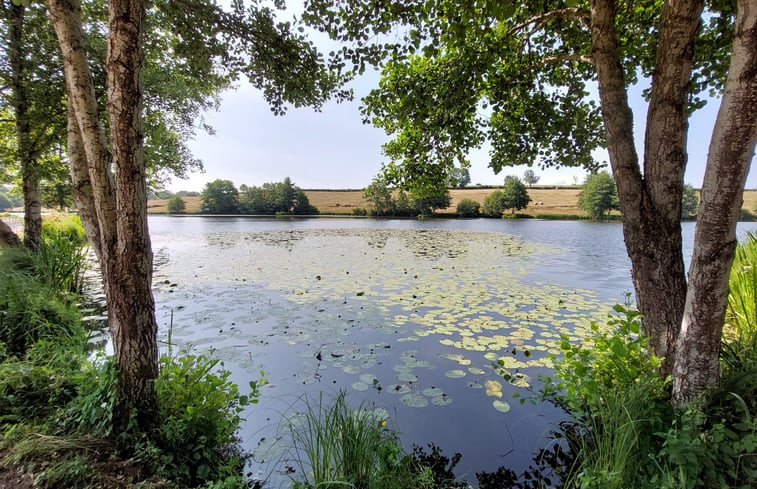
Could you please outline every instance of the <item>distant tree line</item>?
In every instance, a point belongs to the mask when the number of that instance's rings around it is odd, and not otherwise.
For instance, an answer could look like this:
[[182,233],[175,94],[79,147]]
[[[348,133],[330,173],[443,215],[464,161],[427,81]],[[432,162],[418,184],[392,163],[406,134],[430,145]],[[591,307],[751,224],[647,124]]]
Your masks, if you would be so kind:
[[383,176],[379,174],[370,185],[363,190],[363,196],[369,203],[369,209],[355,209],[354,214],[362,215],[401,217],[412,217],[432,214],[434,210],[449,207],[451,200],[449,190],[445,188],[429,188],[423,189],[415,188],[408,192],[401,188],[392,188]]
[[[318,214],[318,209],[311,205],[304,191],[293,183],[288,176],[281,182],[266,183],[261,186],[253,186],[241,185],[239,191],[230,180],[218,179],[208,183],[200,194],[201,200],[200,212],[211,214],[279,215],[309,215]],[[172,207],[178,212],[183,212],[183,198],[179,204],[179,199],[174,199],[173,205],[169,205],[169,212],[173,212]]]

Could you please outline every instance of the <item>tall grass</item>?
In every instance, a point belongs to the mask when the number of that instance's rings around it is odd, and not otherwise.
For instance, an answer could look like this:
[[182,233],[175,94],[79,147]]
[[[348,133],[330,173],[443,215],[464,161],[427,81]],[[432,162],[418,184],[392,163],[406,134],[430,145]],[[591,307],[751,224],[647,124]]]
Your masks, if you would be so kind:
[[402,449],[396,432],[386,427],[386,419],[381,410],[366,409],[362,404],[356,411],[348,406],[345,393],[341,391],[330,405],[325,404],[322,394],[317,401],[307,399],[305,412],[288,417],[284,423],[292,439],[293,451],[302,474],[307,474],[306,479],[295,482],[294,488],[348,488],[363,489],[384,487],[389,488],[420,488],[433,486],[433,475],[413,465],[412,460]]
[[757,234],[751,232],[746,235],[746,240],[737,246],[729,281],[729,292],[723,348],[723,358],[726,368],[742,369],[748,365],[752,367],[757,367]]
[[603,405],[582,421],[584,432],[577,442],[580,455],[576,460],[576,464],[569,473],[565,488],[600,489],[616,489],[641,487],[644,473],[639,470],[638,460],[631,454],[647,453],[655,426],[654,420],[656,416],[649,411],[656,402],[649,393],[654,391],[654,387],[641,382],[605,392],[603,396]]

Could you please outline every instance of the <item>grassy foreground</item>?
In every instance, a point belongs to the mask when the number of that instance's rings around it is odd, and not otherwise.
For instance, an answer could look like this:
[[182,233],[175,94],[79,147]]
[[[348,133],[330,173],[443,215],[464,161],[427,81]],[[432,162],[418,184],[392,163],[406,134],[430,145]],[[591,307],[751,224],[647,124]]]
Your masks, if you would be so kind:
[[[582,187],[576,186],[535,186],[527,190],[532,200],[526,209],[518,212],[534,216],[587,216],[586,212],[578,208],[578,195]],[[310,203],[318,209],[321,214],[332,215],[352,215],[353,209],[358,208],[367,208],[368,204],[362,195],[362,190],[338,190],[304,190]],[[450,189],[451,203],[449,207],[435,213],[443,215],[450,215],[455,214],[458,203],[463,199],[472,199],[482,204],[486,196],[493,192],[497,188],[487,187],[472,187],[463,189]],[[745,190],[744,195],[743,209],[753,212],[757,209],[757,190]],[[148,204],[148,213],[167,213],[166,200],[150,200]],[[201,201],[200,197],[184,197],[187,213],[195,213],[199,211]]]

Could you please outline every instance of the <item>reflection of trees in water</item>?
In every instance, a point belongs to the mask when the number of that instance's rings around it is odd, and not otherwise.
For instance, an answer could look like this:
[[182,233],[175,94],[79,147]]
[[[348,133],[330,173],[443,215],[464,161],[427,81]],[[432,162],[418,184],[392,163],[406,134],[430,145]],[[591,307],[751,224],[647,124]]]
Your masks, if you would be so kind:
[[[492,472],[476,472],[479,489],[562,489],[568,470],[574,465],[579,433],[576,430],[575,425],[568,423],[562,423],[559,432],[553,432],[552,437],[556,442],[536,452],[533,457],[533,462],[520,476],[513,470],[503,466]],[[453,489],[470,487],[467,482],[455,478],[454,469],[462,457],[460,453],[455,453],[451,458],[444,455],[439,447],[429,443],[430,452],[416,445],[413,446],[413,459],[421,465],[430,469],[437,487],[447,487]],[[567,446],[575,448],[573,450],[564,448]]]

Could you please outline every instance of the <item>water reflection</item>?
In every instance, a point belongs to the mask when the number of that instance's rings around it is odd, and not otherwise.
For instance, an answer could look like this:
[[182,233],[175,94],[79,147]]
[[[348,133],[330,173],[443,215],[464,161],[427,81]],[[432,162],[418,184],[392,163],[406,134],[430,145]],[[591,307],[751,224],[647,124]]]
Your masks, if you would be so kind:
[[[459,477],[474,481],[476,472],[495,474],[478,480],[482,486],[528,470],[534,453],[555,447],[549,433],[563,414],[551,405],[521,406],[511,400],[515,388],[501,381],[503,371],[532,380],[550,368],[549,357],[560,334],[579,335],[590,319],[603,320],[608,306],[632,288],[619,224],[542,221],[471,220],[462,221],[352,220],[347,219],[273,220],[226,218],[173,218],[160,216],[149,219],[156,253],[155,292],[162,337],[166,335],[172,316],[174,340],[190,348],[215,349],[233,371],[234,380],[243,385],[263,367],[272,383],[257,406],[250,411],[242,436],[250,449],[261,439],[275,436],[277,420],[305,393],[333,393],[346,387],[355,403],[371,402],[388,408],[406,443],[433,443],[448,453],[463,453],[456,468]],[[255,469],[280,475],[282,485],[287,479],[282,464]],[[509,402],[506,414],[495,409],[494,402]]]

